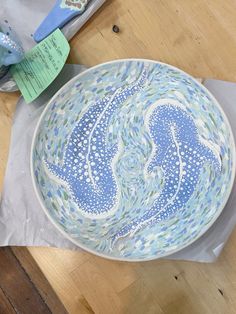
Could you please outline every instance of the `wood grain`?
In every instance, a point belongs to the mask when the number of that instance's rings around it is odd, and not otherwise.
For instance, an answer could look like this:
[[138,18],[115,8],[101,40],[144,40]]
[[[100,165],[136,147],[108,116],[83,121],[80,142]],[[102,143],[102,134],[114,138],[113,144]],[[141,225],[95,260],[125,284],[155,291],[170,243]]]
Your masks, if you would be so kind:
[[[149,58],[165,62],[181,68],[195,77],[209,77],[236,81],[236,41],[235,2],[228,0],[224,1],[220,0],[179,0],[161,0],[149,0],[145,1],[139,0],[108,0],[98,12],[71,41],[71,47],[70,62],[83,63],[90,66],[113,59],[134,57],[139,58]],[[118,34],[112,32],[112,27],[115,23],[121,29]]]
[[28,250],[24,247],[11,247],[14,254],[21,266],[25,271],[34,285],[37,289],[43,300],[47,305],[50,310],[54,313],[61,314],[66,314],[67,312],[49,283],[45,278],[45,277],[35,262]]
[[[210,264],[176,261],[160,260],[142,263],[124,263],[107,260],[82,252],[69,252],[70,259],[65,258],[65,251],[60,249],[36,248],[31,248],[30,252],[38,262],[44,273],[54,287],[70,313],[126,313],[132,314],[155,313],[171,314],[175,313],[212,314],[232,314],[236,313],[236,258],[235,253],[236,229],[217,262]],[[52,270],[56,256],[57,264],[56,269],[60,274]],[[87,312],[81,310],[81,304],[86,307]],[[77,299],[71,298],[71,292],[70,288],[74,290],[73,297]],[[60,291],[63,286],[65,291]]]
[[18,92],[12,93],[1,93],[0,91],[0,192],[2,189],[3,179],[4,177],[6,165],[8,154],[10,138],[12,122],[13,114],[15,110],[16,103],[19,97],[19,93]]
[[0,287],[0,313],[6,313],[13,314],[13,313],[15,314],[15,312],[14,308],[7,297],[4,293],[4,292]]
[[30,314],[37,308],[37,313],[51,314],[50,310],[33,284],[26,273],[22,268],[18,262],[16,258],[12,252],[10,248],[0,248],[0,287],[2,298],[3,294],[8,301],[9,302],[2,302],[2,305],[9,308],[11,306],[13,310],[17,313],[21,313]]
[[[217,262],[213,264],[204,264],[176,261],[162,260],[144,263],[133,264],[107,261],[83,252],[72,252],[63,250],[46,248],[29,248],[30,252],[64,304],[69,313],[116,313],[141,314],[145,313],[184,314],[192,313],[203,314],[236,314],[236,232],[234,232]],[[90,66],[113,59],[134,57],[139,58],[148,58],[163,61],[179,67],[196,77],[209,77],[232,81],[236,81],[236,21],[235,16],[236,2],[229,0],[145,0],[107,0],[103,6],[89,21],[71,41],[70,63],[80,63]],[[12,113],[18,95],[0,94],[0,178],[3,177],[8,147]],[[120,33],[113,33],[112,28],[115,23],[120,29]]]
[[69,313],[78,313],[87,314],[91,313],[90,307],[84,295],[83,286],[82,288],[78,283],[76,279],[75,281],[72,275],[67,276],[76,269],[78,265],[83,265],[91,256],[84,252],[76,252],[56,249],[52,248],[48,250],[48,248],[29,248],[29,250],[32,255],[36,260],[39,266],[61,300]]

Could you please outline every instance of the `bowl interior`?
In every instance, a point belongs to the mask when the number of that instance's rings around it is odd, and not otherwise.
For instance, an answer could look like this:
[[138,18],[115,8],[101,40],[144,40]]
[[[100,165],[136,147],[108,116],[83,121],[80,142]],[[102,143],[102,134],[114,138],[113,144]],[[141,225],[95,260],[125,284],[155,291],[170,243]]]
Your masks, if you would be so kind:
[[65,85],[53,98],[46,107],[37,126],[32,147],[31,169],[35,189],[43,208],[54,224],[72,241],[86,250],[109,258],[125,260],[147,260],[167,255],[179,250],[196,240],[208,229],[220,214],[228,198],[233,182],[235,170],[234,143],[230,126],[220,107],[207,90],[187,74],[169,65],[147,60],[119,60],[94,67],[82,73]]

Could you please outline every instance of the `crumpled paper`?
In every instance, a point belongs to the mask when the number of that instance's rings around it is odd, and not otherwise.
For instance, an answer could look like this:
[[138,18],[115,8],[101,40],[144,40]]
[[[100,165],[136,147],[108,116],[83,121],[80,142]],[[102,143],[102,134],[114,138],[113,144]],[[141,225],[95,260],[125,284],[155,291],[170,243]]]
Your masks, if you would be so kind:
[[[65,65],[62,71],[55,81],[51,84],[37,100],[30,104],[26,104],[21,97],[18,103],[13,123],[9,157],[5,177],[2,198],[0,205],[0,246],[14,245],[19,246],[49,246],[68,249],[82,250],[62,236],[60,232],[52,225],[41,208],[33,189],[30,173],[30,150],[34,130],[41,113],[46,104],[58,89],[62,86],[70,79],[85,69],[78,65]],[[172,259],[187,260],[202,262],[211,262],[215,261],[221,252],[231,233],[236,223],[236,185],[234,185],[232,192],[225,208],[220,216],[210,229],[200,238],[189,246],[176,253],[164,258]],[[236,83],[232,83],[215,80],[206,80],[203,84],[208,88],[220,103],[230,122],[235,137],[236,139],[236,108],[235,104],[236,94]]]

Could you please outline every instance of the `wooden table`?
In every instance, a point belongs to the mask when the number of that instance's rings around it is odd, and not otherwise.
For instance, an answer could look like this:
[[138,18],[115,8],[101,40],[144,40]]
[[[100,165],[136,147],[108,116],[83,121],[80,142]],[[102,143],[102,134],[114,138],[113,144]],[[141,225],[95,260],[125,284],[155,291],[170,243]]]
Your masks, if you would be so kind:
[[[150,262],[136,264],[116,262],[103,259],[84,252],[74,252],[50,248],[28,248],[30,252],[67,309],[69,313],[141,313],[162,313],[169,314],[184,313],[199,314],[212,313],[227,314],[236,313],[236,232],[234,232],[217,262],[213,264],[205,264],[159,260]],[[235,16],[236,2],[228,0],[161,0],[107,0],[107,2],[71,41],[70,63],[81,63],[90,66],[106,61],[119,58],[138,57],[159,60],[179,67],[196,77],[208,77],[236,81],[236,20]],[[0,173],[2,180],[6,163],[12,117],[19,94],[5,94],[1,93],[0,98]],[[120,29],[119,33],[112,32],[112,27],[115,23]]]

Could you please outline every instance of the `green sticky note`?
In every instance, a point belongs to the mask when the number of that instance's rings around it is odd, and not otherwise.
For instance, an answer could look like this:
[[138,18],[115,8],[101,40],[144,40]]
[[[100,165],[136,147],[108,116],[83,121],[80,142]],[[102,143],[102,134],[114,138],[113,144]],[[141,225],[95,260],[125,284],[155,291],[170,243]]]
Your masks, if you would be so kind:
[[62,33],[58,28],[50,35],[38,44],[25,54],[25,58],[19,63],[11,66],[10,70],[12,75],[18,86],[27,104],[39,96],[51,83],[57,76],[61,70],[68,56],[70,49],[70,47],[66,39]]

